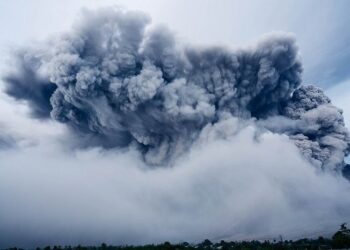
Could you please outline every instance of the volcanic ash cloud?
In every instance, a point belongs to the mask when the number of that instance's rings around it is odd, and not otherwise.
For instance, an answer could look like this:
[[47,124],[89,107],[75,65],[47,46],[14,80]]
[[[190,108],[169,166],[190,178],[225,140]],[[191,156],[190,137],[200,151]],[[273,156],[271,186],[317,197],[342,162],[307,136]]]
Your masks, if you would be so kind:
[[87,11],[70,32],[34,48],[18,51],[16,56],[17,66],[5,77],[7,94],[19,99],[26,100],[31,107],[33,116],[42,119],[54,119],[65,124],[82,137],[81,142],[82,146],[98,146],[123,148],[132,145],[141,152],[147,164],[158,165],[171,162],[188,149],[193,143],[206,125],[214,124],[227,117],[237,117],[243,120],[257,120],[262,128],[287,135],[311,163],[320,168],[332,170],[341,170],[345,165],[344,158],[348,153],[350,138],[344,123],[341,111],[332,105],[328,97],[319,89],[313,86],[301,85],[302,68],[294,38],[288,34],[273,34],[264,38],[259,44],[249,49],[234,51],[219,47],[201,48],[179,44],[167,28],[150,26],[150,19],[146,14],[116,9],[91,12]]
[[[142,13],[110,8],[96,11],[86,11],[69,32],[42,43],[18,50],[14,54],[12,66],[4,77],[6,97],[0,92],[0,159],[0,247],[5,248],[16,246],[28,248],[57,244],[90,245],[106,242],[112,244],[127,244],[188,241],[231,239],[268,239],[281,235],[286,238],[326,235],[333,232],[339,224],[350,220],[350,183],[339,173],[348,171],[344,159],[349,153],[350,136],[344,124],[342,113],[318,87],[301,84],[302,67],[295,40],[291,34],[277,33],[266,36],[256,46],[236,51],[220,47],[201,48],[179,43],[167,28],[151,25],[149,17]],[[25,116],[25,111],[29,108],[32,117]]]

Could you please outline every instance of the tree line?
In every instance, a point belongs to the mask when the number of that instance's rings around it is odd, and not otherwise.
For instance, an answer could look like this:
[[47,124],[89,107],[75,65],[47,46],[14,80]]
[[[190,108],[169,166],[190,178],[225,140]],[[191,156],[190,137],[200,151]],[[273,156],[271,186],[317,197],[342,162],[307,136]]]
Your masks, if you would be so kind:
[[[329,249],[350,249],[350,232],[345,223],[341,225],[339,230],[330,239],[322,237],[315,239],[311,239],[287,240],[259,241],[255,240],[251,241],[222,241],[214,243],[207,239],[200,243],[196,244],[191,244],[187,242],[184,242],[176,244],[172,244],[169,242],[165,242],[161,244],[152,244],[140,246],[124,245],[126,246],[114,246],[103,243],[99,246],[47,246],[43,248],[36,248],[36,250],[254,250],[291,250],[308,249],[312,250]],[[7,250],[21,250],[23,249],[13,247]]]

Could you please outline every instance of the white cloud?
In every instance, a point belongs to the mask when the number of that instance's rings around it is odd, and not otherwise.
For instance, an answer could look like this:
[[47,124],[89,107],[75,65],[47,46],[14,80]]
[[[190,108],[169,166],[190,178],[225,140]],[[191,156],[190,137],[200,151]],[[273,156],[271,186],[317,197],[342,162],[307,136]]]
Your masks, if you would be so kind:
[[268,238],[282,236],[286,238],[316,236],[333,232],[340,223],[350,219],[349,205],[350,199],[345,194],[350,191],[350,183],[341,177],[317,172],[310,164],[303,160],[295,146],[284,136],[267,133],[258,138],[253,123],[242,130],[235,119],[230,119],[211,127],[204,129],[200,138],[189,154],[182,157],[171,167],[149,168],[139,159],[139,155],[132,149],[123,152],[94,149],[69,152],[65,143],[60,143],[55,137],[37,136],[42,139],[35,146],[23,146],[18,149],[1,152],[0,181],[0,247],[7,247],[15,245],[28,247],[51,244],[97,244],[104,242],[116,244],[156,242],[168,240],[175,241],[200,241],[206,238],[213,240],[226,239]]

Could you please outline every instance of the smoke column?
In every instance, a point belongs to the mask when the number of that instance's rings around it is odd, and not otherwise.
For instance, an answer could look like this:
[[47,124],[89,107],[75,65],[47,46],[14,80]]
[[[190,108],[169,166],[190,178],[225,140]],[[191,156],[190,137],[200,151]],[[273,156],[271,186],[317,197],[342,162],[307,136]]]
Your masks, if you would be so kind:
[[[11,111],[0,115],[1,134],[0,139],[0,247],[22,246],[33,247],[49,244],[99,244],[103,241],[115,244],[153,243],[163,241],[193,241],[229,239],[264,239],[281,235],[287,238],[313,236],[306,233],[329,234],[341,223],[350,220],[349,199],[350,184],[340,173],[348,176],[349,168],[343,160],[349,153],[350,138],[341,112],[320,89],[312,85],[302,84],[302,67],[295,39],[292,34],[276,33],[266,36],[255,46],[239,50],[217,47],[201,48],[180,43],[166,27],[151,25],[150,17],[143,13],[112,8],[84,12],[71,31],[39,44],[17,50],[13,57],[13,65],[3,77],[6,95],[23,102],[6,101],[0,94],[0,105]],[[21,105],[29,108],[32,118],[17,112],[15,108]]]
[[[333,106],[321,90],[313,86],[300,86],[302,69],[294,38],[287,34],[276,34],[268,36],[255,47],[246,50],[234,51],[216,47],[200,49],[193,47],[178,45],[172,33],[162,26],[145,31],[151,18],[144,14],[116,9],[87,12],[73,32],[63,35],[38,49],[18,52],[18,64],[14,72],[6,77],[7,93],[15,98],[27,100],[31,107],[35,117],[46,118],[50,116],[55,120],[65,123],[78,133],[89,135],[85,146],[100,145],[107,147],[125,147],[133,144],[142,152],[147,163],[157,165],[170,161],[183,152],[193,143],[204,126],[216,123],[224,117],[231,116],[243,119],[258,119],[267,129],[289,135],[302,152],[314,165],[328,169],[342,169],[344,165],[344,156],[348,155],[349,136],[344,124],[341,111]],[[276,118],[283,119],[282,127],[275,127],[282,122],[276,122]]]

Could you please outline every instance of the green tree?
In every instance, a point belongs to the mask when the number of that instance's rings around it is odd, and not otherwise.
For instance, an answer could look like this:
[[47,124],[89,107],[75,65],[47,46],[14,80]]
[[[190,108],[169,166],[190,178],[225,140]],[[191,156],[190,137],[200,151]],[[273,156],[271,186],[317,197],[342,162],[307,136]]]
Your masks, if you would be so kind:
[[346,223],[343,223],[340,227],[340,229],[333,235],[332,240],[332,246],[335,248],[346,248],[350,247],[350,230],[346,227]]

